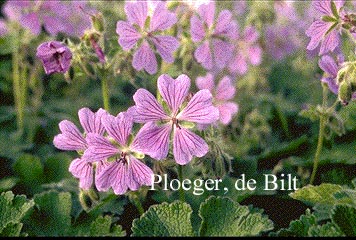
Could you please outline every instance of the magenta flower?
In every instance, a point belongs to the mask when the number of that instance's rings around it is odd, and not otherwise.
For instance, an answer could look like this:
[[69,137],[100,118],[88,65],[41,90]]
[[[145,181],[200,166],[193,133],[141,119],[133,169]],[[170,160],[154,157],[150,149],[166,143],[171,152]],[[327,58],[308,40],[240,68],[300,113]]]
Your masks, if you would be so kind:
[[205,77],[198,77],[196,80],[196,84],[199,89],[208,89],[212,93],[213,97],[213,101],[214,105],[218,108],[220,117],[219,119],[222,124],[226,125],[230,123],[233,117],[238,111],[238,104],[228,100],[232,100],[235,94],[235,87],[232,83],[231,79],[227,76],[223,77],[215,88],[214,77],[212,74],[208,73]]
[[327,83],[329,87],[329,88],[333,93],[337,95],[338,93],[339,87],[337,81],[337,74],[340,69],[343,62],[343,56],[339,57],[341,61],[336,62],[332,57],[328,55],[323,55],[319,61],[319,67],[325,72],[323,77],[322,77],[321,81]]
[[[133,141],[133,145],[128,145],[128,139],[131,133],[133,122],[132,116],[125,112],[126,113],[121,113],[116,117],[109,115],[104,116],[102,119],[102,123],[105,127],[110,139],[104,137],[97,133],[89,133],[86,138],[89,145],[88,149],[84,153],[83,158],[90,162],[97,161],[104,161],[110,158],[115,158],[114,162],[108,162],[106,166],[101,169],[96,175],[96,186],[99,191],[106,191],[111,187],[114,191],[115,194],[124,194],[129,189],[134,191],[143,185],[151,186],[151,175],[153,174],[152,170],[143,163],[134,157],[133,153],[136,152],[134,147],[137,137]],[[116,142],[112,143],[111,139]]]
[[69,48],[65,45],[60,42],[56,41],[51,41],[49,42],[45,42],[38,46],[36,56],[42,60],[44,68],[46,74],[59,73],[64,73],[68,71],[70,67],[71,64],[72,54]]
[[[54,137],[53,143],[56,148],[63,150],[83,152],[87,149],[88,145],[85,139],[85,135],[83,135],[75,125],[75,124],[68,120],[64,120],[59,123],[59,127],[62,132]],[[92,163],[88,161],[83,158],[76,158],[71,162],[69,169],[73,176],[79,179],[79,184],[80,188],[88,190],[92,186],[94,177],[94,167]],[[102,116],[106,114],[106,110],[100,109],[94,114],[89,108],[83,108],[79,110],[78,114],[80,122],[84,130],[84,134],[95,133],[102,135],[105,130],[101,122]],[[96,173],[101,171],[102,167],[107,164],[103,161],[97,163],[96,168]]]
[[135,122],[146,123],[140,130],[137,135],[136,148],[142,152],[149,155],[153,158],[160,160],[167,157],[169,148],[170,136],[173,129],[173,152],[175,160],[179,165],[184,165],[190,162],[193,156],[202,157],[208,152],[208,144],[200,137],[184,127],[186,122],[192,122],[200,124],[209,124],[219,120],[219,110],[212,105],[212,96],[209,90],[201,90],[192,97],[186,105],[182,106],[188,96],[190,85],[190,81],[189,77],[185,75],[180,75],[176,80],[165,74],[158,78],[158,90],[164,101],[167,106],[167,113],[150,92],[144,89],[137,90],[133,97],[136,105],[128,110],[133,114]]
[[248,65],[251,64],[255,66],[260,64],[262,60],[262,49],[257,42],[259,35],[256,29],[252,27],[247,27],[244,31],[243,35],[239,38],[235,48],[234,55],[228,65],[229,69],[232,73],[236,73],[242,75],[247,73],[248,69]]
[[[175,37],[164,35],[162,35],[162,31],[166,30],[172,27],[177,21],[175,14],[167,10],[164,2],[158,2],[156,5],[152,15],[153,16],[148,16],[148,3],[145,1],[130,2],[128,0],[125,4],[125,12],[129,21],[118,21],[116,31],[119,36],[118,42],[125,51],[132,49],[138,42],[140,43],[137,50],[134,54],[132,63],[134,68],[139,71],[146,70],[149,74],[153,74],[157,72],[157,60],[153,48],[155,49],[165,62],[172,63],[174,60],[173,53],[179,46],[179,42]],[[148,17],[150,17],[150,23],[148,27],[146,23]]]
[[215,66],[219,68],[224,68],[231,56],[233,49],[233,45],[230,41],[237,37],[237,23],[232,20],[232,15],[230,11],[226,10],[221,11],[216,21],[214,20],[215,14],[215,2],[213,1],[202,5],[198,9],[198,15],[193,15],[191,18],[191,27],[190,31],[193,42],[199,43],[198,48],[194,51],[194,56],[199,63],[206,69],[210,70]]
[[91,24],[89,16],[78,8],[80,7],[87,9],[86,3],[82,1],[76,1],[70,2],[53,0],[53,1],[36,0],[34,1],[7,1],[4,6],[3,11],[5,16],[10,20],[19,22],[25,28],[30,30],[33,35],[40,35],[42,24],[50,35],[54,36],[61,32],[65,33],[72,36],[81,36],[86,28],[90,28]]
[[6,35],[8,31],[7,26],[5,22],[5,20],[4,22],[1,18],[0,21],[0,36]]
[[[322,0],[318,0],[311,2],[314,8],[321,17],[321,18],[313,22],[306,32],[306,35],[311,38],[311,39],[307,47],[308,50],[313,50],[317,48],[320,43],[320,48],[319,55],[325,54],[329,52],[333,52],[341,43],[340,36],[340,29],[341,25],[339,22],[341,12],[340,9],[344,6],[344,1]],[[337,17],[333,11],[333,3],[336,8],[337,12]]]

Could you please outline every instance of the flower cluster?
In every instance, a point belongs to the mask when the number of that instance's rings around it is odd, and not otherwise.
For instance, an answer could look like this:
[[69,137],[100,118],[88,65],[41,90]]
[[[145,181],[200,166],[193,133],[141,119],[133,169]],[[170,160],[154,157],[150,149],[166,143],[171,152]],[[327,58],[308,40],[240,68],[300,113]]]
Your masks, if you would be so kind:
[[[87,108],[80,109],[78,113],[80,122],[84,130],[84,135],[77,128],[71,121],[65,120],[58,125],[62,133],[54,137],[54,145],[59,149],[64,150],[77,151],[83,155],[71,163],[69,170],[75,178],[79,178],[81,188],[88,189],[92,187],[94,180],[94,170],[95,172],[95,186],[100,191],[106,191],[111,187],[116,194],[124,194],[128,189],[136,190],[143,185],[150,185],[152,170],[137,158],[144,153],[157,160],[167,159],[172,134],[174,160],[180,165],[184,165],[190,162],[194,156],[201,157],[207,153],[209,148],[206,142],[199,136],[193,132],[189,123],[208,124],[216,122],[219,118],[219,109],[213,106],[212,95],[208,89],[200,90],[189,99],[190,80],[188,76],[180,75],[176,80],[165,74],[159,77],[157,86],[163,102],[159,103],[151,93],[145,89],[138,89],[134,96],[135,106],[129,108],[127,112],[120,113],[115,117],[101,109],[94,113]],[[134,123],[145,123],[130,143],[129,140]],[[221,83],[219,88],[221,92],[229,88],[229,83]],[[229,97],[220,99],[228,99],[235,93],[230,91]],[[218,93],[220,97],[225,93]]]

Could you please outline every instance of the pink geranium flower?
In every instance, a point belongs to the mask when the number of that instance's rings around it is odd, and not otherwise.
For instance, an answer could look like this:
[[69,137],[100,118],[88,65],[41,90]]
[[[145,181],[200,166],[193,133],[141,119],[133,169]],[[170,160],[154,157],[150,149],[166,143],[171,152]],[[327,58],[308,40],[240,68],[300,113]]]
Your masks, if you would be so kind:
[[129,110],[134,115],[134,121],[141,123],[146,123],[141,129],[137,135],[137,149],[147,154],[156,159],[160,160],[167,157],[169,148],[170,136],[173,129],[173,152],[175,160],[179,165],[184,165],[190,162],[193,156],[202,157],[208,152],[208,145],[203,139],[191,131],[184,127],[184,122],[192,122],[200,124],[209,124],[214,122],[219,119],[219,110],[212,105],[212,96],[209,90],[201,90],[194,95],[184,107],[183,104],[188,96],[190,85],[190,81],[189,77],[185,75],[181,75],[175,80],[168,75],[164,74],[158,78],[158,90],[164,101],[167,106],[167,112],[149,91],[142,89],[137,90],[133,97],[136,105]]
[[[55,136],[53,142],[55,147],[62,150],[75,151],[81,152],[86,150],[88,146],[87,142],[85,139],[85,135],[90,133],[94,133],[102,135],[105,131],[104,127],[101,123],[102,116],[106,114],[106,110],[100,109],[94,114],[89,108],[83,108],[79,110],[78,114],[80,122],[84,130],[84,134],[81,133],[74,123],[68,120],[64,120],[59,123],[59,127],[62,133]],[[93,164],[83,158],[76,158],[71,162],[69,169],[73,176],[79,179],[79,184],[80,188],[88,190],[92,186],[94,177],[94,171]],[[106,164],[103,162],[98,162],[96,169],[96,173],[100,172],[102,167]]]
[[235,95],[236,90],[234,85],[232,83],[231,79],[227,76],[223,77],[217,85],[216,87],[214,81],[214,76],[209,73],[204,77],[198,77],[196,80],[196,84],[199,89],[208,89],[212,93],[213,97],[213,102],[215,106],[219,109],[219,113],[220,117],[219,120],[222,124],[226,125],[230,123],[233,117],[238,111],[238,105],[231,101]]
[[215,2],[213,1],[206,4],[202,4],[198,9],[198,15],[193,15],[191,18],[191,27],[190,31],[193,42],[199,43],[199,45],[195,51],[194,56],[199,63],[206,69],[210,70],[215,66],[219,68],[224,68],[231,56],[233,49],[233,45],[230,41],[237,37],[237,23],[232,20],[232,13],[228,10],[222,10],[215,21]]
[[[115,194],[124,194],[128,189],[136,191],[141,185],[151,185],[151,175],[153,174],[152,170],[143,163],[134,157],[133,153],[136,152],[134,147],[137,141],[135,137],[132,145],[128,145],[128,139],[131,133],[133,123],[133,119],[128,113],[124,112],[125,113],[119,113],[117,117],[107,115],[102,118],[102,124],[104,125],[110,139],[104,137],[97,133],[89,133],[86,139],[89,146],[82,157],[88,161],[88,162],[101,161],[111,158],[115,158],[113,162],[108,162],[106,166],[101,169],[101,171],[96,174],[96,186],[99,191],[106,191],[111,187],[114,191]],[[111,139],[115,142],[114,144]]]
[[140,44],[133,57],[133,67],[139,71],[145,69],[149,74],[153,74],[157,72],[157,60],[153,49],[154,47],[165,62],[172,63],[174,60],[173,53],[179,46],[179,42],[175,37],[164,35],[161,32],[172,27],[177,21],[175,14],[167,10],[164,2],[158,2],[155,7],[152,16],[150,16],[150,25],[146,24],[148,16],[149,8],[147,1],[142,1],[132,2],[128,1],[125,5],[125,12],[129,21],[118,21],[116,31],[119,36],[119,40],[118,41],[122,48],[126,51],[130,50],[140,42]]
[[[320,43],[320,48],[319,55],[325,54],[329,52],[333,52],[341,43],[340,37],[341,31],[341,25],[339,20],[341,12],[340,9],[344,6],[344,1],[340,0],[335,1],[333,0],[316,0],[311,2],[313,6],[320,18],[314,21],[311,25],[306,31],[306,35],[311,38],[307,48],[309,51],[316,49]],[[337,12],[332,11],[334,6]],[[337,14],[337,16],[334,15]]]

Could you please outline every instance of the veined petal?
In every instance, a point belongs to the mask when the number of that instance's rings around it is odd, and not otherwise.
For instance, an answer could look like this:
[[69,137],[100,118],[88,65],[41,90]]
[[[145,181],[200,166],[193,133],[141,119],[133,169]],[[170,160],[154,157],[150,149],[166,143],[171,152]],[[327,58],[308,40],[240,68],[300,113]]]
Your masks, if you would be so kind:
[[330,51],[331,52],[333,52],[339,45],[341,41],[340,42],[340,37],[338,31],[335,29],[334,29],[328,33],[324,38],[321,44],[319,55],[321,55],[325,54]]
[[78,114],[80,122],[86,133],[97,133],[101,135],[103,134],[105,130],[104,127],[101,122],[102,117],[107,113],[104,109],[100,108],[96,113],[94,113],[88,108],[83,108],[78,111]]
[[249,26],[245,28],[244,33],[244,40],[249,43],[254,43],[258,40],[259,34],[257,30],[253,26]]
[[93,169],[92,164],[83,159],[79,158],[77,158],[72,161],[69,167],[69,171],[71,172],[74,177],[79,178],[79,187],[85,190],[86,190],[90,189],[93,183]]
[[319,67],[331,77],[334,78],[336,78],[338,71],[338,67],[335,61],[331,56],[325,55],[324,56],[323,55],[319,61]]
[[122,162],[124,161],[116,161],[111,163],[99,172],[96,176],[96,186],[99,191],[108,191],[111,186],[116,194],[122,194],[126,192],[128,188],[127,183],[128,173],[127,169],[127,165]]
[[137,190],[140,186],[144,185],[148,186],[152,185],[151,178],[152,173],[153,175],[153,171],[147,166],[142,162],[138,160],[132,156],[129,156],[129,166],[131,169],[131,174],[129,188],[132,190]]
[[132,48],[137,42],[141,37],[141,36],[133,26],[128,23],[124,21],[118,21],[117,24],[116,28],[116,32],[119,36],[119,40],[118,41],[121,47],[126,51]]
[[89,147],[88,148],[84,153],[82,158],[90,162],[99,161],[104,160],[113,156],[120,153],[120,150],[116,147],[108,140],[102,136],[98,134],[94,133],[89,133],[86,138]]
[[126,1],[124,9],[128,19],[131,24],[137,24],[142,29],[144,26],[148,13],[148,9],[147,2],[143,1],[139,1],[135,2]]
[[227,76],[224,76],[220,81],[218,85],[217,85],[215,98],[218,100],[229,100],[233,98],[235,94],[235,87],[232,83],[231,79]]
[[137,90],[133,97],[134,100],[136,105],[135,108],[134,117],[134,121],[140,123],[144,123],[152,121],[158,121],[169,118],[165,112],[164,111],[162,106],[158,103],[156,99],[150,92],[145,89],[142,89],[142,88]]
[[203,156],[208,152],[209,148],[207,144],[202,138],[190,131],[184,128],[179,128],[175,127],[174,133],[173,148],[174,157],[176,162],[181,165],[185,165],[191,161],[193,156],[201,157]]
[[169,123],[161,126],[158,126],[151,122],[145,124],[138,132],[130,147],[132,151],[141,152],[147,154],[153,158],[159,160],[161,160],[167,157],[169,148],[169,139],[172,127]]
[[198,42],[203,40],[206,34],[203,23],[197,15],[193,15],[190,20],[190,27],[191,25],[190,31],[193,43],[194,42]]
[[308,50],[314,50],[319,44],[322,40],[325,34],[332,25],[333,23],[321,21],[322,20],[315,20],[311,25],[306,31],[306,35],[310,37],[311,37],[311,39],[307,47]]
[[204,124],[209,124],[214,122],[218,120],[219,118],[219,112],[217,108],[212,105],[212,96],[209,90],[205,89],[196,93],[188,103],[186,107],[177,115],[177,119],[187,121],[199,123]]
[[228,34],[229,26],[232,20],[232,15],[230,11],[228,10],[224,10],[220,12],[218,18],[217,18],[215,27],[214,34],[219,35],[223,35]]
[[246,61],[244,57],[244,56],[239,53],[237,53],[235,57],[233,59],[229,64],[229,70],[234,73],[238,73],[238,74],[242,75],[246,74],[248,70],[248,66]]
[[151,39],[156,48],[158,53],[159,53],[163,60],[169,63],[170,63],[174,62],[173,53],[179,46],[179,42],[175,37],[169,36],[155,36],[151,38]]
[[320,12],[321,13],[325,15],[333,16],[331,15],[333,15],[331,7],[331,0],[313,0],[312,3],[313,8]]
[[25,28],[29,29],[34,35],[39,35],[41,31],[41,25],[40,20],[38,14],[34,13],[29,13],[24,15],[23,15],[20,20],[21,25]]
[[59,127],[62,133],[55,136],[53,142],[56,148],[63,150],[70,150],[68,151],[77,150],[82,150],[86,149],[87,145],[85,140],[81,133],[79,131],[77,127],[71,122],[67,120],[64,120],[59,123]]
[[229,124],[231,122],[232,118],[238,111],[238,105],[235,103],[231,102],[228,102],[221,104],[217,106],[219,110],[220,116],[220,122],[225,125]]
[[150,24],[150,31],[153,32],[158,30],[162,30],[162,31],[167,29],[174,25],[177,21],[177,19],[174,13],[170,12],[166,7],[166,3],[164,2],[159,2],[156,7],[152,16]]
[[216,66],[220,68],[224,68],[229,60],[231,59],[234,47],[231,43],[217,39],[213,39],[212,42],[213,47],[214,51],[214,57],[216,64]]
[[147,42],[148,41],[144,41],[137,51],[135,53],[133,57],[133,63],[132,61],[133,67],[138,71],[142,71],[140,70],[145,69],[151,75],[157,72],[157,60],[155,55],[153,51]]
[[190,80],[188,76],[183,74],[177,77],[177,79],[173,79],[173,78],[166,74],[162,74],[158,79],[157,83],[159,91],[161,95],[164,100],[168,105],[174,114],[176,114],[179,108],[182,104],[187,96],[189,92],[190,86]]
[[208,41],[206,41],[202,44],[195,50],[194,55],[198,63],[202,64],[202,65],[204,68],[209,70],[212,69],[213,65],[213,61],[210,47]]
[[126,146],[127,144],[127,140],[131,132],[133,124],[133,120],[132,116],[125,112],[121,112],[115,117],[111,115],[107,115],[103,117],[102,122],[108,134],[112,137],[122,146]]

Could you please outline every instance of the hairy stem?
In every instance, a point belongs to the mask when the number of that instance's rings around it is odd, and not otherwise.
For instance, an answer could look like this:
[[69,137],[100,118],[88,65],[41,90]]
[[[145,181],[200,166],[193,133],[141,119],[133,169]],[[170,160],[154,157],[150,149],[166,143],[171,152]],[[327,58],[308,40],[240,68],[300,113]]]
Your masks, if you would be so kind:
[[[178,178],[181,183],[182,183],[183,179],[183,167],[182,165],[178,165]],[[179,188],[179,199],[183,202],[185,202],[185,196],[183,188]]]
[[[323,145],[324,136],[325,132],[325,129],[327,121],[327,115],[324,113],[321,114],[320,118],[319,133],[317,147],[314,159],[313,168],[313,169],[310,180],[310,184],[312,185],[315,179],[318,166],[322,149]],[[326,110],[327,108],[327,101],[328,87],[324,85],[323,86],[323,101],[322,106],[323,110]]]
[[109,92],[108,79],[106,74],[104,74],[101,79],[102,89],[102,96],[104,108],[106,111],[110,112],[110,97]]
[[137,193],[132,193],[130,197],[131,200],[133,204],[134,204],[138,211],[141,216],[144,212],[144,209],[140,200],[136,194]]
[[21,80],[20,71],[20,65],[19,67],[20,59],[19,52],[16,50],[12,55],[12,67],[13,87],[14,99],[15,103],[16,113],[16,118],[18,131],[22,133],[24,129],[24,104],[23,99],[24,99],[22,91],[23,91],[23,84]]

